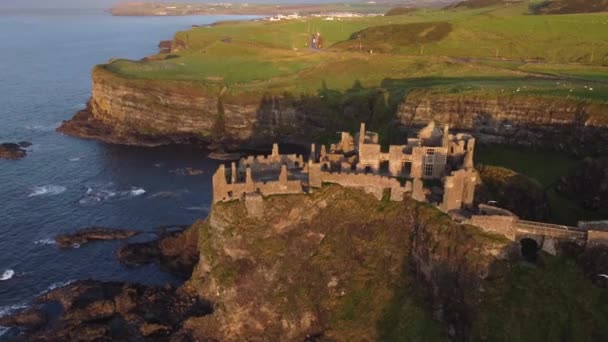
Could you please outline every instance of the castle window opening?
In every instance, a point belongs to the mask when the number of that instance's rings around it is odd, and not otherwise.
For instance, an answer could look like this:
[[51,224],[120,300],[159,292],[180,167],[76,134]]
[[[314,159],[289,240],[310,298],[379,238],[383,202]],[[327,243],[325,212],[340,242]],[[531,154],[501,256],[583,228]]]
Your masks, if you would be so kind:
[[366,166],[365,169],[365,173],[370,173],[371,171],[371,167],[370,166]]
[[424,176],[431,177],[434,175],[434,165],[432,164],[425,164],[424,171]]
[[435,149],[427,149],[426,151],[426,155],[435,155]]
[[385,161],[381,161],[380,164],[380,173],[388,173],[389,171],[389,161],[387,160]]
[[402,173],[406,175],[407,175],[411,174],[411,162],[403,162],[402,165]]

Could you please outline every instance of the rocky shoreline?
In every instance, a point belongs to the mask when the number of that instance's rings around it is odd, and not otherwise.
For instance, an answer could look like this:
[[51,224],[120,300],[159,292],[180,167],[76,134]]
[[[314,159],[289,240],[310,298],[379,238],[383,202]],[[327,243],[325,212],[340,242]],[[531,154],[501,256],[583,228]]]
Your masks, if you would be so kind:
[[[16,329],[21,332],[14,336],[16,341],[99,341],[152,339],[150,340],[183,341],[192,340],[190,332],[182,327],[188,319],[197,318],[210,314],[213,310],[212,305],[195,294],[186,287],[176,287],[168,285],[159,287],[123,282],[107,282],[88,279],[77,281],[52,290],[36,298],[32,306],[16,313],[0,317],[0,326]],[[131,268],[150,263],[158,263],[162,269],[186,280],[190,277],[198,261],[198,227],[203,222],[198,222],[190,227],[161,227],[156,230],[159,238],[143,243],[129,243],[118,249],[117,256],[120,262]],[[61,248],[79,247],[92,241],[103,241],[127,239],[141,233],[133,230],[94,227],[83,229],[72,234],[63,234],[56,237],[57,245]]]
[[[81,280],[51,291],[37,298],[34,306],[16,314],[0,318],[0,326],[21,327],[25,333],[15,338],[16,340],[31,341],[86,341],[141,340],[145,338],[157,341],[191,341],[191,333],[182,326],[189,318],[202,317],[213,312],[211,304],[182,289],[170,286],[152,287],[137,284],[118,282],[103,282],[91,280]],[[53,314],[53,311],[60,311],[60,314]],[[52,305],[59,306],[53,310]]]

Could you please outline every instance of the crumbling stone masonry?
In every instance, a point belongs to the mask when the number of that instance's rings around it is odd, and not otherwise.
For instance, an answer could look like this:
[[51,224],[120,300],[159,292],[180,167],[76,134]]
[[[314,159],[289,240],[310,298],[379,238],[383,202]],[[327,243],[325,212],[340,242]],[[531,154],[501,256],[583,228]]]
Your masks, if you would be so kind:
[[[221,165],[213,177],[213,203],[241,199],[256,193],[256,203],[260,195],[265,196],[283,194],[303,194],[320,187],[325,183],[335,183],[346,187],[362,189],[380,199],[389,191],[391,201],[402,201],[407,194],[419,201],[432,201],[440,198],[439,208],[445,211],[457,210],[472,207],[475,190],[479,178],[473,166],[475,139],[467,134],[450,134],[447,124],[441,131],[432,121],[428,126],[421,130],[416,138],[409,138],[403,145],[391,145],[386,152],[382,151],[377,133],[366,131],[365,124],[361,124],[360,130],[354,137],[348,132],[341,132],[339,142],[330,146],[329,151],[323,144],[318,153],[315,145],[311,144],[311,153],[306,163],[301,155],[283,155],[279,153],[278,145],[274,143],[271,156],[251,156],[241,159],[238,163],[232,163],[229,172],[225,165]],[[425,182],[434,182],[444,186],[425,187]],[[259,206],[250,201],[251,207],[256,208],[255,213],[259,213]]]
[[471,216],[465,223],[477,226],[486,231],[502,235],[513,241],[519,241],[525,238],[531,239],[537,242],[538,246],[548,252],[554,254],[555,250],[554,241],[566,241],[575,242],[588,245],[595,245],[599,244],[608,245],[608,221],[581,222],[575,227],[522,220],[512,213],[504,209],[481,204],[479,207],[479,213]]

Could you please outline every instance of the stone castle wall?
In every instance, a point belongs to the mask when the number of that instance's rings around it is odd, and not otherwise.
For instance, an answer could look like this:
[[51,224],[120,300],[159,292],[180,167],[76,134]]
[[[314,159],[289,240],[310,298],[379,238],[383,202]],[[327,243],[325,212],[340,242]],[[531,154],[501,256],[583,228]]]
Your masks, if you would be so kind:
[[320,178],[321,182],[338,184],[345,187],[352,188],[358,188],[362,189],[366,192],[372,194],[378,199],[382,199],[385,189],[391,189],[391,200],[398,201],[403,200],[404,194],[412,191],[412,183],[407,181],[404,187],[397,179],[373,174],[348,173],[330,172],[320,172]]
[[502,235],[512,240],[515,240],[516,230],[515,225],[516,227],[517,217],[510,216],[494,215],[473,215],[467,223],[478,227],[485,231]]

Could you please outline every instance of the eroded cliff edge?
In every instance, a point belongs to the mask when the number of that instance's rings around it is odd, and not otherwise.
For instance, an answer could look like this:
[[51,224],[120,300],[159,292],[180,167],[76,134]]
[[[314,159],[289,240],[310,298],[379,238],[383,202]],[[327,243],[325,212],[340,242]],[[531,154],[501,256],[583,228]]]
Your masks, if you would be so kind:
[[431,120],[450,124],[456,128],[475,131],[482,141],[554,149],[580,155],[594,155],[608,152],[608,105],[554,97],[522,95],[480,95],[476,93],[448,94],[412,89],[404,93],[403,89],[392,89],[389,81],[381,88],[354,88],[345,92],[329,89],[319,89],[318,94],[295,94],[287,92],[265,92],[263,84],[255,84],[248,88],[235,90],[220,83],[129,78],[113,73],[111,63],[95,67],[92,73],[93,88],[92,95],[87,107],[61,126],[58,131],[74,136],[97,139],[112,143],[150,146],[177,143],[215,143],[234,149],[263,146],[275,141],[304,144],[340,130],[354,130],[357,122],[368,122],[374,130],[381,131],[424,124]]

